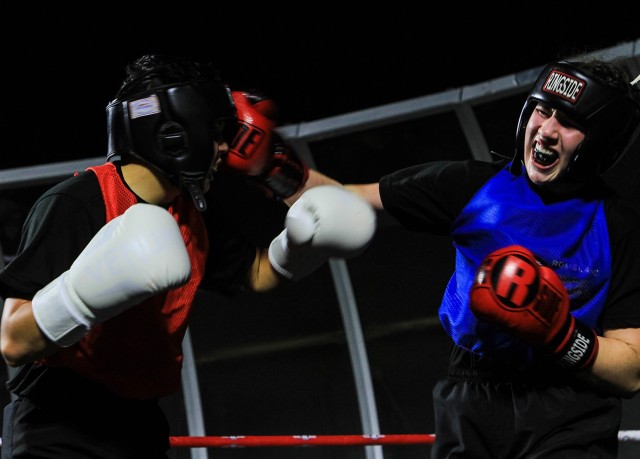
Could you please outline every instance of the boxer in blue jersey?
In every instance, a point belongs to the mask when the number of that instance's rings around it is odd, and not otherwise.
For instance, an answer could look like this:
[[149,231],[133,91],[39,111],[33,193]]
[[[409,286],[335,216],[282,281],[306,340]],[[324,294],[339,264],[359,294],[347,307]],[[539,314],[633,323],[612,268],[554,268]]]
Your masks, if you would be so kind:
[[[433,162],[414,166],[383,176],[378,183],[344,185],[413,231],[451,236],[456,253],[455,270],[447,286],[439,311],[442,325],[452,341],[449,371],[433,390],[436,427],[432,458],[516,459],[521,458],[616,458],[623,397],[633,397],[640,389],[640,214],[605,184],[602,175],[624,155],[637,137],[640,121],[640,92],[627,69],[613,62],[593,60],[588,62],[554,62],[545,67],[528,95],[517,126],[515,156],[491,162],[473,160]],[[304,188],[337,181],[313,170]]]

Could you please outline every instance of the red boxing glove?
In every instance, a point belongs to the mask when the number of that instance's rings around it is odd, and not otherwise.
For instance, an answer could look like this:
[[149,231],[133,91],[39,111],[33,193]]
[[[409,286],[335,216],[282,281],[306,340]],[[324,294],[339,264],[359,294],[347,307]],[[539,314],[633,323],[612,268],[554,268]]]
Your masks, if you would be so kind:
[[269,196],[275,195],[280,198],[286,198],[292,195],[302,188],[308,177],[308,168],[282,140],[274,130],[276,126],[276,107],[272,100],[255,93],[233,91],[232,95],[237,109],[238,123],[237,133],[230,145],[228,154],[223,158],[222,169],[231,170],[250,177],[262,185],[267,187]]
[[271,162],[273,130],[276,126],[275,118],[271,117],[275,114],[275,107],[271,100],[257,97],[244,92],[233,91],[232,96],[237,109],[238,129],[234,139],[231,143],[229,153],[224,160],[224,166],[248,176],[260,176],[267,170]]
[[574,318],[570,311],[569,296],[561,280],[553,270],[543,264],[526,248],[514,245],[493,252],[484,259],[478,271],[470,293],[470,308],[475,315],[482,320],[502,326],[513,335],[534,346],[540,347],[552,353],[562,366],[575,369],[585,368],[593,362],[598,351],[598,339],[594,330]]

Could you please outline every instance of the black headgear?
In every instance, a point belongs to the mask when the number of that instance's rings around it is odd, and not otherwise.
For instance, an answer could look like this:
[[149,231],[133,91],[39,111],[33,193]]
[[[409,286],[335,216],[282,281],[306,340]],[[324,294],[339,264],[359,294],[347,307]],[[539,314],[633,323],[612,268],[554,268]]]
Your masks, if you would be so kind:
[[623,90],[603,83],[595,76],[569,62],[561,61],[546,66],[538,78],[525,103],[521,112],[516,133],[515,153],[511,168],[512,173],[520,173],[524,152],[524,138],[526,126],[533,111],[539,102],[563,112],[585,132],[585,138],[572,157],[567,170],[567,177],[582,181],[603,173],[615,164],[634,140],[640,121],[640,106]]
[[222,134],[222,122],[236,119],[236,110],[229,90],[222,82],[211,79],[162,85],[131,94],[120,95],[107,105],[108,141],[108,151],[107,160],[112,161],[127,155],[133,155],[147,161],[163,171],[171,182],[189,191],[199,211],[206,209],[206,202],[203,196],[204,181],[212,166],[214,140],[219,141]]

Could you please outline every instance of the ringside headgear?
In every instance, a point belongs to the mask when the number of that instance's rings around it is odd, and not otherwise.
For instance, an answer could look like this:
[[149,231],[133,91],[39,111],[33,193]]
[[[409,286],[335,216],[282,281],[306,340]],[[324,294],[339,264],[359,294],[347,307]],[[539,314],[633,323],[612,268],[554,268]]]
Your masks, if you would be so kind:
[[570,117],[585,134],[585,138],[574,154],[567,169],[567,176],[574,180],[585,180],[600,174],[611,168],[621,157],[633,141],[640,122],[640,106],[622,90],[603,83],[595,76],[567,61],[562,61],[547,65],[541,73],[528,96],[521,112],[516,133],[515,153],[511,167],[512,173],[520,173],[523,156],[525,130],[531,114],[539,102],[558,110]]
[[[115,99],[107,105],[108,141],[107,161],[113,161],[127,155],[131,155],[144,159],[164,172],[173,184],[189,191],[199,211],[206,210],[206,202],[203,195],[203,186],[212,165],[214,140],[218,141],[221,135],[220,121],[236,120],[236,110],[229,89],[220,81],[213,79],[203,79],[181,83],[160,84],[134,93],[119,93]],[[150,81],[158,78],[152,72],[141,77]]]

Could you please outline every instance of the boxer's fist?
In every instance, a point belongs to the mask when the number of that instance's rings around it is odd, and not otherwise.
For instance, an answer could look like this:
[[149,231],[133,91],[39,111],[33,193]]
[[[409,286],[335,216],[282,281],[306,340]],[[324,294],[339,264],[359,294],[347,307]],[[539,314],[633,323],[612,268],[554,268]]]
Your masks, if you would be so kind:
[[108,222],[91,240],[69,269],[36,293],[32,301],[33,314],[40,329],[51,341],[61,346],[68,346],[76,342],[95,325],[108,319],[139,303],[152,295],[177,287],[188,281],[191,273],[191,263],[177,223],[172,215],[163,208],[148,204],[136,204],[121,215]]
[[308,166],[300,160],[290,147],[286,145],[274,130],[277,125],[277,109],[273,100],[254,92],[233,91],[232,95],[237,109],[238,125],[237,133],[229,146],[229,151],[222,159],[221,170],[230,170],[249,177],[268,189],[268,195],[282,198],[286,198],[292,195],[302,187],[308,178]]
[[271,243],[269,249],[269,258],[274,269],[287,279],[298,280],[308,275],[331,258],[348,258],[358,255],[367,247],[375,232],[376,222],[375,212],[368,202],[340,186],[326,185],[312,188],[301,195],[288,211],[285,222],[285,228]]
[[490,253],[483,261],[476,275],[470,294],[470,308],[479,319],[499,325],[515,336],[534,346],[544,348],[557,357],[559,363],[567,367],[584,368],[592,362],[597,352],[598,344],[596,333],[571,315],[569,296],[561,280],[553,270],[543,264],[526,248],[519,246],[510,246]]

